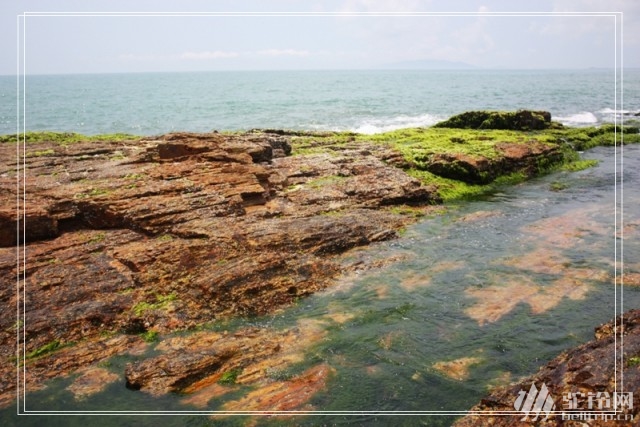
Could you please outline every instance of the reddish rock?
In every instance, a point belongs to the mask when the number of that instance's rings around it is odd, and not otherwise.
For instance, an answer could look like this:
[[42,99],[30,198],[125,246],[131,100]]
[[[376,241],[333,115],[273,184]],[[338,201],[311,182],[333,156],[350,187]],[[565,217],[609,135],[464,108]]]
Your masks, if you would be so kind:
[[558,146],[545,144],[535,140],[531,140],[526,143],[518,143],[502,142],[495,145],[496,156],[491,158],[475,155],[475,156],[459,153],[453,153],[433,154],[426,162],[424,168],[437,175],[474,184],[488,184],[499,176],[515,172],[523,172],[531,176],[540,172],[544,168],[563,161],[563,156]]
[[334,370],[326,364],[321,364],[307,370],[300,375],[293,379],[288,381],[279,381],[268,384],[251,392],[246,396],[236,401],[229,402],[225,404],[224,409],[230,411],[263,411],[267,414],[272,411],[293,411],[297,410],[312,411],[316,410],[308,402],[317,392],[325,388],[327,380]]
[[102,368],[88,368],[82,372],[81,376],[76,379],[67,389],[72,392],[77,400],[80,400],[102,391],[111,383],[115,382],[120,378],[119,375]]
[[162,352],[160,355],[127,365],[125,372],[127,387],[157,395],[165,394],[170,392],[197,393],[220,380],[225,373],[236,372],[237,377],[232,381],[244,384],[264,381],[268,372],[285,368],[289,363],[303,361],[303,350],[309,345],[325,337],[325,330],[317,323],[300,321],[298,326],[282,331],[276,331],[269,328],[249,328],[240,330],[234,333],[198,332],[186,337],[177,337],[166,340],[157,346],[156,350]]
[[[27,389],[38,387],[45,381],[91,365],[134,346],[139,354],[144,343],[138,334],[153,332],[162,334],[191,328],[231,316],[264,315],[330,285],[336,276],[350,268],[339,256],[350,249],[391,238],[415,217],[380,208],[393,205],[427,206],[439,202],[435,187],[422,185],[399,168],[407,166],[401,154],[381,144],[349,143],[332,146],[333,153],[291,157],[290,132],[251,132],[237,135],[177,133],[125,142],[28,143],[25,170],[16,170],[16,145],[0,143],[0,193],[8,202],[0,208],[0,303],[5,307],[25,307],[24,319],[17,320],[13,309],[0,318],[0,401],[6,403],[15,393],[15,347],[26,354]],[[190,344],[128,366],[126,376],[129,386],[155,393],[198,390],[229,369],[243,368],[239,381],[260,382],[266,369],[297,358],[284,350],[292,339],[304,344],[299,332],[260,330],[198,348]],[[503,145],[504,158],[533,162],[544,147],[532,144],[520,154]],[[449,158],[451,164],[469,164],[467,176],[483,173],[483,159]],[[15,199],[16,177],[25,171],[24,198]],[[16,209],[24,210],[26,220],[18,225]],[[488,162],[489,174],[500,164]],[[16,243],[27,244],[16,252]]]
[[484,157],[480,156],[472,156],[460,153],[445,153],[441,154],[434,154],[426,165],[425,169],[437,175],[453,179],[471,183],[487,183],[495,179],[496,174],[495,167],[495,163]]
[[[115,342],[102,339],[106,335],[141,341],[134,335],[149,331],[163,333],[190,328],[228,316],[265,314],[328,286],[344,268],[337,256],[348,249],[395,237],[395,231],[414,218],[374,208],[396,204],[428,205],[438,201],[435,191],[380,160],[393,157],[389,149],[345,148],[335,156],[291,156],[290,134],[253,132],[237,135],[178,133],[126,142],[34,143],[27,144],[25,198],[16,202],[16,150],[13,144],[0,144],[0,192],[9,202],[0,211],[0,273],[3,285],[0,289],[0,302],[6,307],[15,307],[25,288],[25,323],[16,321],[14,309],[0,319],[0,397],[14,393],[16,326],[24,329],[25,341],[18,344],[30,355],[52,347],[52,352],[27,359],[27,382],[29,387],[126,350]],[[202,357],[184,353],[181,359],[188,382],[203,376],[230,355],[221,350]],[[26,260],[16,263],[17,202],[27,215],[20,225],[25,234]],[[64,355],[85,351],[94,343],[104,349],[100,353],[69,358]],[[153,361],[171,372],[176,361]],[[137,387],[141,380],[130,372],[130,386]]]
[[[631,310],[618,317],[616,320],[600,326],[595,330],[595,339],[576,348],[566,351],[543,367],[538,373],[509,386],[497,388],[470,410],[479,412],[498,411],[515,411],[514,404],[520,390],[529,391],[533,382],[539,390],[544,383],[555,402],[555,411],[579,412],[590,412],[586,407],[587,403],[583,402],[581,408],[574,411],[569,411],[562,398],[570,393],[583,393],[582,396],[595,395],[599,392],[608,392],[612,397],[614,390],[620,391],[623,383],[625,392],[634,392],[632,409],[624,412],[635,416],[635,421],[616,421],[615,425],[626,426],[637,426],[640,413],[640,365],[638,361],[640,354],[640,310]],[[526,425],[547,426],[582,425],[572,421],[563,421],[560,416],[553,415],[546,421],[532,421],[533,415],[526,421],[521,421],[523,414],[497,416],[491,415],[469,415],[457,421],[455,426],[501,426]],[[605,425],[602,421],[592,422],[588,425]],[[616,365],[616,356],[625,363]]]

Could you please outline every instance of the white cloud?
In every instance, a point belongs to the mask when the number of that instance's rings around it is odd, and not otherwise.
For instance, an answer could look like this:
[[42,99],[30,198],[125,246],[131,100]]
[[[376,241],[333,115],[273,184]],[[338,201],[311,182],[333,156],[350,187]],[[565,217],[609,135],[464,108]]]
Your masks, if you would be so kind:
[[425,11],[425,5],[429,5],[430,1],[420,0],[346,0],[339,9],[339,11],[345,13],[368,12],[408,12]]
[[608,0],[604,2],[601,0],[553,0],[553,12],[615,12],[636,13],[640,12],[640,3],[636,0]]
[[205,51],[195,52],[190,51],[182,53],[179,57],[180,59],[195,60],[206,60],[226,58],[232,58],[240,56],[239,52],[225,51]]
[[491,50],[496,46],[491,36],[488,31],[487,24],[487,18],[481,16],[476,18],[474,22],[467,26],[464,26],[454,32],[453,34],[458,43],[460,49],[475,53],[484,54]]
[[[600,12],[604,13],[617,12],[622,12],[624,26],[625,42],[636,45],[640,42],[640,2],[636,0],[609,0],[605,2],[598,0],[554,0],[552,10],[556,12]],[[610,16],[588,16],[584,17],[554,17],[548,25],[538,27],[539,34],[569,37],[576,39],[589,34],[600,35],[613,33],[616,20]],[[616,25],[621,26],[619,17]]]
[[136,54],[129,53],[125,54],[121,54],[117,56],[118,60],[123,61],[153,61],[165,59],[165,57],[153,54]]
[[308,56],[310,52],[306,50],[284,49],[264,49],[266,50],[261,50],[257,52],[257,54],[267,56]]

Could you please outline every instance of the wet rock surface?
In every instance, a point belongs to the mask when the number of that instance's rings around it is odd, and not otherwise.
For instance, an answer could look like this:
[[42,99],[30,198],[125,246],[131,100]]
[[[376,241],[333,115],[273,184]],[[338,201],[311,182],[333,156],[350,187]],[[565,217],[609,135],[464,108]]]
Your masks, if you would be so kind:
[[521,172],[531,176],[540,172],[542,168],[553,164],[560,163],[563,159],[563,155],[558,146],[545,144],[535,140],[524,143],[516,143],[502,142],[495,145],[496,156],[492,158],[455,153],[434,154],[429,160],[425,162],[424,169],[437,175],[473,184],[486,184],[494,181],[497,177],[514,172]]
[[[343,255],[351,249],[394,238],[398,230],[441,201],[435,186],[425,185],[404,171],[411,166],[402,155],[388,145],[362,141],[337,144],[328,151],[292,156],[292,137],[305,137],[307,146],[325,143],[314,141],[314,134],[279,131],[256,131],[239,134],[208,134],[178,133],[121,142],[28,143],[25,157],[17,158],[16,145],[0,144],[0,192],[7,201],[0,208],[0,300],[4,307],[20,306],[25,318],[17,320],[14,309],[0,319],[0,405],[6,405],[15,397],[16,347],[25,366],[27,390],[35,390],[49,379],[74,373],[81,374],[70,390],[80,399],[100,390],[101,384],[90,381],[92,376],[112,382],[113,376],[99,369],[98,363],[114,355],[136,355],[141,359],[131,363],[120,374],[129,388],[156,395],[173,392],[189,394],[196,406],[233,388],[219,384],[233,378],[233,383],[256,386],[256,391],[236,404],[258,410],[307,408],[310,394],[323,388],[333,369],[323,363],[287,380],[267,375],[303,360],[302,348],[322,337],[323,329],[307,323],[281,332],[268,328],[247,328],[231,334],[208,331],[193,332],[187,337],[166,336],[174,332],[206,327],[222,319],[269,314],[332,284],[340,274],[375,267],[380,262],[344,261]],[[510,145],[506,142],[495,147],[502,155],[486,169],[498,173],[524,168],[554,154],[554,146],[534,143]],[[462,155],[440,158],[445,168],[456,169]],[[429,285],[425,278],[417,277],[403,284],[408,288]],[[24,197],[16,198],[16,180],[23,176]],[[465,176],[484,176],[478,162]],[[147,343],[159,337],[166,337],[158,345]],[[150,347],[154,355],[143,358]],[[342,314],[333,313],[337,323]]]
[[[632,410],[627,409],[625,413],[635,415],[636,421],[616,421],[615,425],[628,426],[638,426],[637,418],[640,411],[640,397],[637,392],[640,388],[640,314],[640,310],[630,310],[615,320],[595,328],[595,339],[576,348],[564,352],[539,370],[536,374],[505,387],[499,387],[470,410],[473,411],[514,411],[514,403],[520,390],[528,391],[533,383],[537,384],[538,390],[544,382],[555,403],[555,411],[568,411],[562,398],[569,393],[583,393],[585,403],[590,392],[594,397],[599,392],[609,392],[612,397],[614,389],[620,391],[623,383],[625,392],[634,392]],[[552,426],[605,425],[603,421],[592,421],[582,424],[578,421],[563,421],[560,416],[551,416],[547,421],[533,420],[531,415],[527,421],[521,421],[524,414],[494,416],[490,415],[469,415],[457,421],[456,426],[490,426],[537,425]],[[584,409],[577,409],[572,412],[586,411]],[[616,368],[616,357],[619,361]]]
[[[332,155],[291,156],[290,134],[251,132],[237,135],[179,133],[123,142],[37,143],[26,145],[24,200],[16,199],[17,146],[2,143],[0,188],[7,201],[0,210],[0,269],[2,276],[0,299],[6,308],[24,302],[24,320],[8,314],[0,319],[0,388],[6,401],[14,395],[15,383],[16,327],[20,329],[20,350],[26,352],[27,384],[31,390],[44,380],[83,368],[136,345],[145,345],[139,334],[179,331],[232,316],[246,316],[266,314],[328,286],[346,268],[335,259],[348,249],[396,237],[396,231],[414,218],[379,208],[392,205],[429,206],[439,200],[434,187],[425,186],[375,155],[377,147],[368,152],[346,150]],[[246,365],[240,355],[276,351],[262,339],[247,340],[231,341],[209,354],[180,354],[180,368],[160,385],[145,366],[164,366],[171,373],[174,360],[143,362],[126,373],[130,387],[169,391],[181,389],[224,367]],[[24,211],[26,220],[17,224],[16,210]],[[19,238],[27,257],[15,250]]]

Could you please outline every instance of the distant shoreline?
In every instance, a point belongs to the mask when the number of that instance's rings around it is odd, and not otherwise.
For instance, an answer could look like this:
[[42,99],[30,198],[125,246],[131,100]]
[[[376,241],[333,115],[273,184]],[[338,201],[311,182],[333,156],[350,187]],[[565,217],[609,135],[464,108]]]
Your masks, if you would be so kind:
[[[416,71],[459,72],[485,72],[490,71],[503,72],[586,72],[615,71],[616,68],[597,67],[581,68],[504,68],[500,67],[490,68],[485,68],[476,66],[472,66],[468,68],[413,68],[409,67],[403,68],[384,67],[370,68],[318,69],[320,68],[298,69],[231,69],[209,70],[154,70],[132,71],[123,71],[103,73],[104,72],[87,72],[79,73],[75,72],[61,73],[27,73],[26,77],[87,76],[112,75],[145,74],[192,74],[215,73],[241,73],[302,72],[361,72],[365,71],[378,72]],[[23,77],[23,74],[0,74],[0,78],[10,78]],[[640,71],[640,67],[623,67],[622,70],[633,71]]]

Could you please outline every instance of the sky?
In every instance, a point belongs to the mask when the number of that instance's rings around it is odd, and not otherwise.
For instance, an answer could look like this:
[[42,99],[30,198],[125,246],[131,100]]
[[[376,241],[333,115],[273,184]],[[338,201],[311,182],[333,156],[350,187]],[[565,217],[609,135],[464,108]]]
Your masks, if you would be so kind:
[[[252,1],[148,0],[20,0],[1,3],[0,47],[5,54],[0,64],[0,74],[11,75],[17,72],[17,52],[25,50],[25,74],[200,71],[219,70],[337,69],[369,69],[404,66],[426,61],[446,67],[461,63],[480,68],[547,69],[612,67],[623,59],[625,67],[640,67],[640,0],[538,0],[534,1],[488,0],[334,0],[327,1],[273,0]],[[168,16],[26,16],[23,40],[17,40],[17,16],[25,12],[272,12],[276,13],[299,12],[308,16]],[[548,15],[544,16],[495,16],[501,12],[623,12],[622,18],[601,15],[575,16]],[[414,13],[439,13],[468,12],[470,16],[418,16]]]

